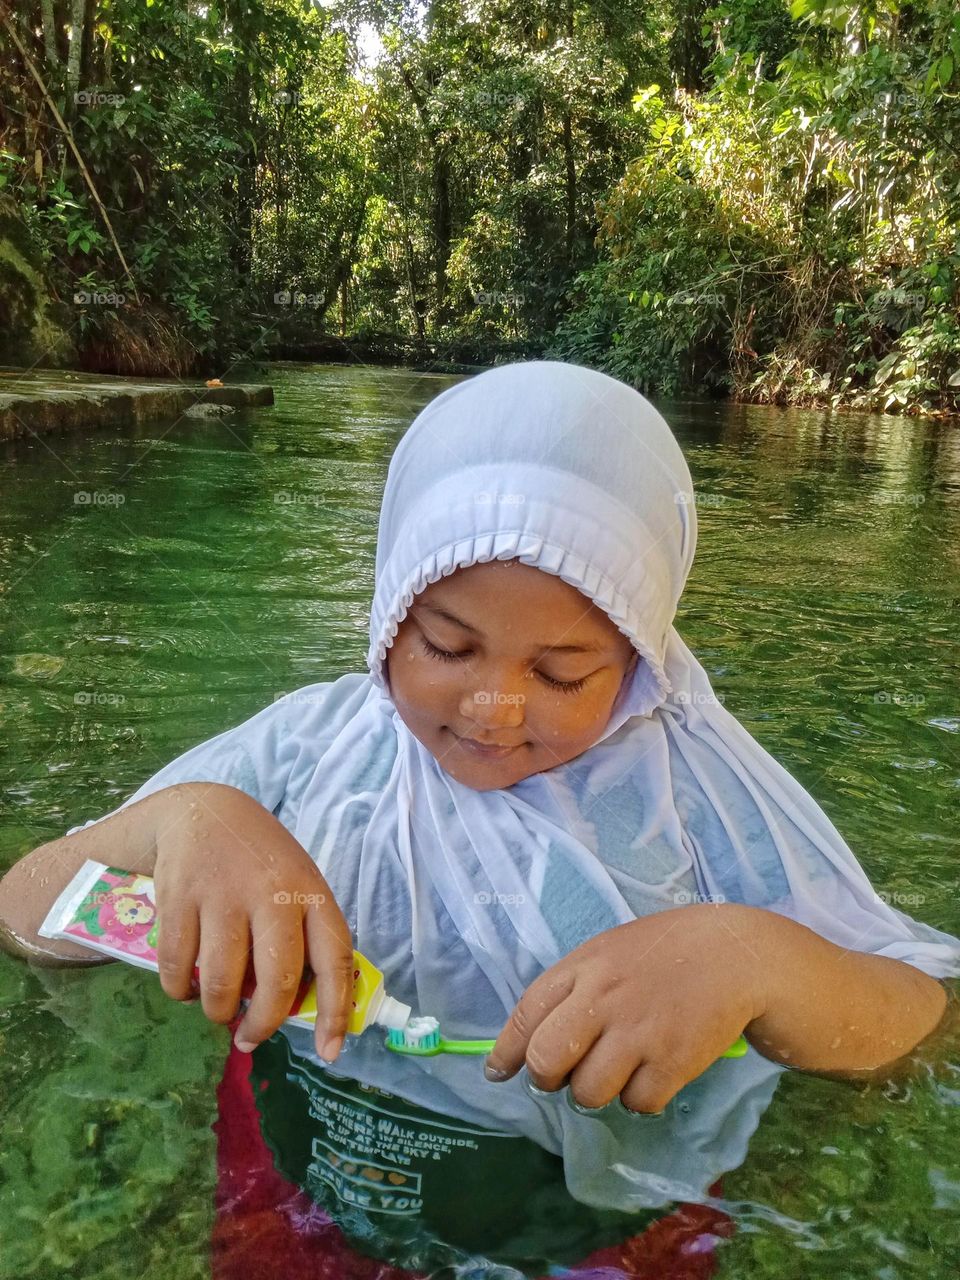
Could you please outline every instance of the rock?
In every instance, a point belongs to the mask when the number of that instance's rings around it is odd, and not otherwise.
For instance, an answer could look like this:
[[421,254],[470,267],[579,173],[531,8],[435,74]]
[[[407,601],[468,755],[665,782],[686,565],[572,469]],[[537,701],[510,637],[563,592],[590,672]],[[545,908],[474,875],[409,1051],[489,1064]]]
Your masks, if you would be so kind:
[[233,414],[236,410],[234,406],[225,404],[197,403],[187,408],[184,412],[184,416],[199,418],[206,418],[222,416]]
[[39,255],[20,216],[16,203],[9,195],[0,195],[0,311],[5,321],[0,328],[0,363],[13,360],[28,364],[42,363],[51,368],[75,362],[76,348],[68,331],[69,321],[67,308],[48,297]]

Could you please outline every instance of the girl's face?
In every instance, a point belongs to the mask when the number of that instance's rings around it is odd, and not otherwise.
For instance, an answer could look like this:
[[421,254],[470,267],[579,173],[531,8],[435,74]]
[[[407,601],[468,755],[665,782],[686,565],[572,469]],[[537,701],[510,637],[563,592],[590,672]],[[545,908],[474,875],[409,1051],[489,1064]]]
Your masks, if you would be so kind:
[[[456,781],[480,791],[502,788],[571,760],[593,745],[605,728],[622,682],[637,660],[637,651],[601,609],[561,578],[515,560],[478,563],[431,584],[415,598],[386,657],[386,671],[393,701],[407,727]],[[485,752],[476,743],[502,748]]]

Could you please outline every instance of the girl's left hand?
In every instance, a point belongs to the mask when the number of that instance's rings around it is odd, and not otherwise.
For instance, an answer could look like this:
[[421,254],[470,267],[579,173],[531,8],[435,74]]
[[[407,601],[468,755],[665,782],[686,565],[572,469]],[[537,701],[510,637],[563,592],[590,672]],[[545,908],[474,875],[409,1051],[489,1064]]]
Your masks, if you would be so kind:
[[532,1084],[550,1092],[569,1083],[574,1100],[586,1107],[601,1107],[619,1095],[624,1106],[636,1112],[659,1113],[684,1085],[698,1076],[732,1045],[747,1025],[766,1011],[769,964],[763,953],[761,918],[769,914],[754,908],[725,904],[698,904],[661,912],[598,933],[539,976],[523,993],[485,1063],[487,1079],[506,1080],[525,1064]]

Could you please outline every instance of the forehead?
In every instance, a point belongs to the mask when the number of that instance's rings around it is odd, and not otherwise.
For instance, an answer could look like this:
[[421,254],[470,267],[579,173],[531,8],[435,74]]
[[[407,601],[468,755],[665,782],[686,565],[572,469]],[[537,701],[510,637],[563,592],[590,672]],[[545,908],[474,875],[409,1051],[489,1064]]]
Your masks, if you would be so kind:
[[459,569],[449,576],[429,585],[414,599],[413,606],[424,605],[450,610],[479,630],[486,630],[488,625],[507,626],[515,632],[552,630],[575,631],[577,638],[610,641],[618,636],[627,641],[604,611],[574,587],[555,575],[514,559],[480,563]]

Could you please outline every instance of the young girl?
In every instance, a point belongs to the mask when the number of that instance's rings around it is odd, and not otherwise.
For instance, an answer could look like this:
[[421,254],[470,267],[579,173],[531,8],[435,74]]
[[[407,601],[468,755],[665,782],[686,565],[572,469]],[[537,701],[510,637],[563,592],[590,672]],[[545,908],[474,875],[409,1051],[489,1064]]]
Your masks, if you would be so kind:
[[[412,1266],[447,1258],[438,1244],[519,1265],[569,1263],[628,1235],[643,1214],[676,1200],[704,1204],[721,1173],[737,1166],[784,1067],[851,1078],[883,1076],[947,1021],[944,978],[960,975],[960,942],[886,905],[824,812],[720,704],[704,671],[671,624],[694,557],[697,523],[690,473],[666,422],[640,394],[608,376],[566,363],[539,361],[498,367],[444,391],[416,419],[391,458],[380,518],[367,673],[300,689],[170,763],[113,813],[32,852],[0,882],[0,917],[22,954],[84,960],[81,949],[37,938],[36,928],[55,894],[87,856],[156,877],[162,985],[170,997],[188,1000],[197,963],[204,1014],[237,1029],[231,1071],[249,1083],[249,1050],[261,1126],[280,1173],[312,1199],[330,1206],[368,1254],[386,1234]],[[387,1052],[376,1030],[344,1040],[354,945],[383,970],[388,993],[439,1019],[445,1036],[497,1038],[484,1071],[476,1058],[407,1058]],[[318,974],[317,1035],[281,1026],[305,962]],[[717,1216],[694,1218],[685,1267],[725,1230]],[[259,986],[238,1020],[240,987],[251,955]],[[740,1060],[720,1058],[742,1031],[753,1048]],[[531,1226],[551,1214],[551,1241],[531,1238]]]

